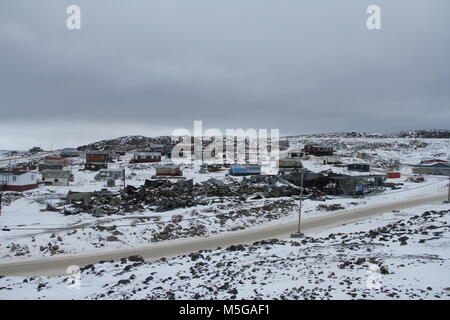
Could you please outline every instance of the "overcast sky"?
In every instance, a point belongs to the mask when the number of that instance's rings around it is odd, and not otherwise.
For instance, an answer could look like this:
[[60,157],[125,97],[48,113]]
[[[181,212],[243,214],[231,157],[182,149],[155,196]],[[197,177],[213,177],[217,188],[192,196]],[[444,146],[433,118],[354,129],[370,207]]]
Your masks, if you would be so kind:
[[[150,135],[170,134],[174,128],[193,129],[193,120],[203,120],[204,128],[279,128],[282,134],[360,130],[380,132],[425,128],[450,129],[450,0],[419,1],[311,0],[131,0],[0,1],[0,149],[22,149],[37,145],[47,149],[74,146],[107,138],[135,134]],[[369,31],[366,26],[366,9],[372,3],[381,7],[382,30]],[[71,3],[81,6],[81,30],[67,30],[66,25],[66,9]]]

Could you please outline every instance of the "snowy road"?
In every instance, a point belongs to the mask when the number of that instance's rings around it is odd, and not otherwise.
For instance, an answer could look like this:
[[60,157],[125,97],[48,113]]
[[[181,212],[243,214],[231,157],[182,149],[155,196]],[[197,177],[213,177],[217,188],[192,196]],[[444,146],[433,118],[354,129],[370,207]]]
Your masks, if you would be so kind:
[[[103,260],[116,260],[133,255],[140,255],[148,261],[156,260],[162,257],[169,258],[201,250],[225,247],[235,244],[251,243],[261,240],[275,238],[281,239],[288,237],[290,233],[295,232],[297,228],[297,218],[277,223],[272,222],[261,226],[249,229],[201,238],[166,241],[154,245],[138,248],[109,251],[101,254],[91,254],[57,257],[38,260],[4,264],[0,264],[0,275],[7,276],[21,275],[26,276],[47,275],[52,276],[64,274],[68,266],[73,265],[83,266],[96,263]],[[305,219],[302,222],[302,231],[306,233],[349,223],[371,216],[384,213],[393,210],[398,210],[431,203],[438,203],[447,199],[447,194],[443,192],[430,196],[420,197],[410,200],[399,200],[371,205],[361,208],[343,211],[330,215]]]

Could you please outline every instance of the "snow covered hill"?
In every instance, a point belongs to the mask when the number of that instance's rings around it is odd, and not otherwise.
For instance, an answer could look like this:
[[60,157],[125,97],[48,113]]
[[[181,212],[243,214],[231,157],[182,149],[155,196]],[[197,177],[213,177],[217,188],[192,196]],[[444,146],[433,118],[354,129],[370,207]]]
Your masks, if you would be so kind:
[[239,245],[194,253],[169,260],[163,259],[148,264],[139,257],[131,257],[120,262],[105,262],[84,267],[79,276],[45,277],[9,277],[0,279],[0,298],[5,299],[153,299],[396,299],[450,299],[450,285],[446,278],[450,271],[450,226],[450,205],[436,205],[430,208],[409,209],[399,212],[388,213],[383,216],[345,226],[297,241],[289,240],[267,240],[248,245]]

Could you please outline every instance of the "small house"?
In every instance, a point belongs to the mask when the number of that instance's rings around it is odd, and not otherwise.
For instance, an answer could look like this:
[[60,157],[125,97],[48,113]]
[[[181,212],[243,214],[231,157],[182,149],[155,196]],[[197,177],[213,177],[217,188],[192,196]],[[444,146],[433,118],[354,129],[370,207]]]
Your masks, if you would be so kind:
[[61,157],[79,157],[80,155],[80,151],[76,149],[72,148],[64,148],[66,149],[62,149],[60,152]]
[[41,172],[45,171],[46,170],[61,170],[63,169],[63,165],[61,164],[52,164],[40,163],[38,166],[38,171]]
[[39,163],[38,167],[38,171],[41,172],[45,170],[62,170],[67,163],[64,157],[59,157],[47,156],[49,157],[45,157],[41,163]]
[[281,168],[301,168],[303,167],[301,159],[289,158],[278,159],[278,167]]
[[109,180],[124,179],[125,173],[124,169],[103,169],[99,171],[99,173],[95,176],[95,180]]
[[87,151],[86,154],[86,162],[100,163],[101,162],[110,162],[112,161],[112,157],[111,152],[107,151]]
[[116,154],[118,156],[125,156],[127,152],[126,148],[120,147],[118,147],[114,149],[114,154]]
[[307,153],[300,150],[292,150],[288,152],[288,158],[299,159],[307,160],[309,159],[309,155]]
[[229,171],[229,174],[235,176],[257,175],[261,175],[261,166],[259,165],[246,164],[244,165],[232,165]]
[[340,162],[340,158],[336,156],[323,156],[315,158],[315,163],[318,164],[322,165],[333,164],[339,164]]
[[36,173],[27,171],[0,171],[0,191],[16,191],[20,192],[29,190],[34,189],[38,187]]
[[370,164],[366,163],[352,163],[347,166],[347,169],[350,171],[369,172],[370,170]]
[[425,164],[442,163],[447,163],[448,161],[440,159],[425,159],[427,160],[423,160],[419,163],[421,164]]
[[39,147],[34,147],[30,149],[29,152],[33,154],[40,153],[38,152],[43,152],[43,149]]
[[64,166],[68,164],[68,160],[63,157],[52,156],[51,156],[44,157],[43,162],[43,163],[48,164],[60,164]]
[[146,151],[151,152],[159,152],[160,154],[164,154],[167,150],[166,151],[166,146],[162,144],[158,144],[154,143],[156,144],[150,144],[150,145],[147,149],[146,147]]
[[38,168],[38,166],[34,164],[30,163],[26,163],[24,164],[18,165],[14,167],[8,168],[9,171],[36,171]]
[[446,162],[428,162],[430,163],[416,165],[412,168],[412,172],[415,174],[439,175],[441,175],[450,176],[450,163]]
[[86,159],[85,168],[86,170],[95,171],[108,168],[108,163],[113,161],[112,160],[112,156],[110,152],[108,151],[87,151],[86,154]]
[[132,163],[144,163],[161,162],[161,153],[159,152],[135,152],[133,155],[133,159],[129,162]]
[[43,171],[42,172],[42,178],[41,180],[42,184],[54,186],[69,186],[69,182],[73,180],[73,176],[69,170],[45,170]]
[[315,145],[307,144],[306,146],[305,144],[303,151],[315,156],[329,156],[333,155],[334,151],[334,147],[333,146],[325,145]]
[[164,176],[182,176],[182,171],[180,166],[172,164],[164,164],[166,165],[162,165],[155,167],[157,177]]

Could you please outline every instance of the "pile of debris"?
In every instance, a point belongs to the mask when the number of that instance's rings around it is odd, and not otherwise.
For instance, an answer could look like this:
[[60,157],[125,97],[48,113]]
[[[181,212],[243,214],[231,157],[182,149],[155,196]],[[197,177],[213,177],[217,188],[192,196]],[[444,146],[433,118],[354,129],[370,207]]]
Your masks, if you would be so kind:
[[147,210],[158,212],[168,211],[180,208],[186,208],[214,203],[222,203],[226,201],[234,201],[241,202],[251,199],[274,198],[298,196],[299,188],[280,177],[274,176],[253,176],[238,182],[225,183],[221,180],[211,179],[201,183],[194,184],[192,180],[181,180],[174,182],[167,180],[146,180],[144,184],[138,188],[129,185],[123,190],[117,193],[113,193],[103,190],[99,192],[81,193],[70,193],[65,202],[61,204],[62,208],[57,207],[62,213],[68,215],[86,212],[96,216],[116,214],[123,214],[131,212],[141,212]]
[[227,202],[242,203],[248,200],[291,197],[298,197],[300,193],[300,187],[303,183],[304,191],[304,196],[314,200],[326,200],[326,187],[335,174],[331,171],[316,173],[306,170],[294,170],[284,171],[277,176],[263,175],[246,177],[240,181],[234,180],[228,182],[212,178],[201,183],[194,184],[193,180],[180,180],[176,181],[166,180],[146,180],[140,187],[128,186],[119,192],[111,193],[105,189],[99,192],[81,193],[70,193],[65,202],[58,207],[50,208],[54,211],[59,210],[64,214],[77,214],[85,212],[97,216],[147,211],[160,212],[170,211],[176,209]]

